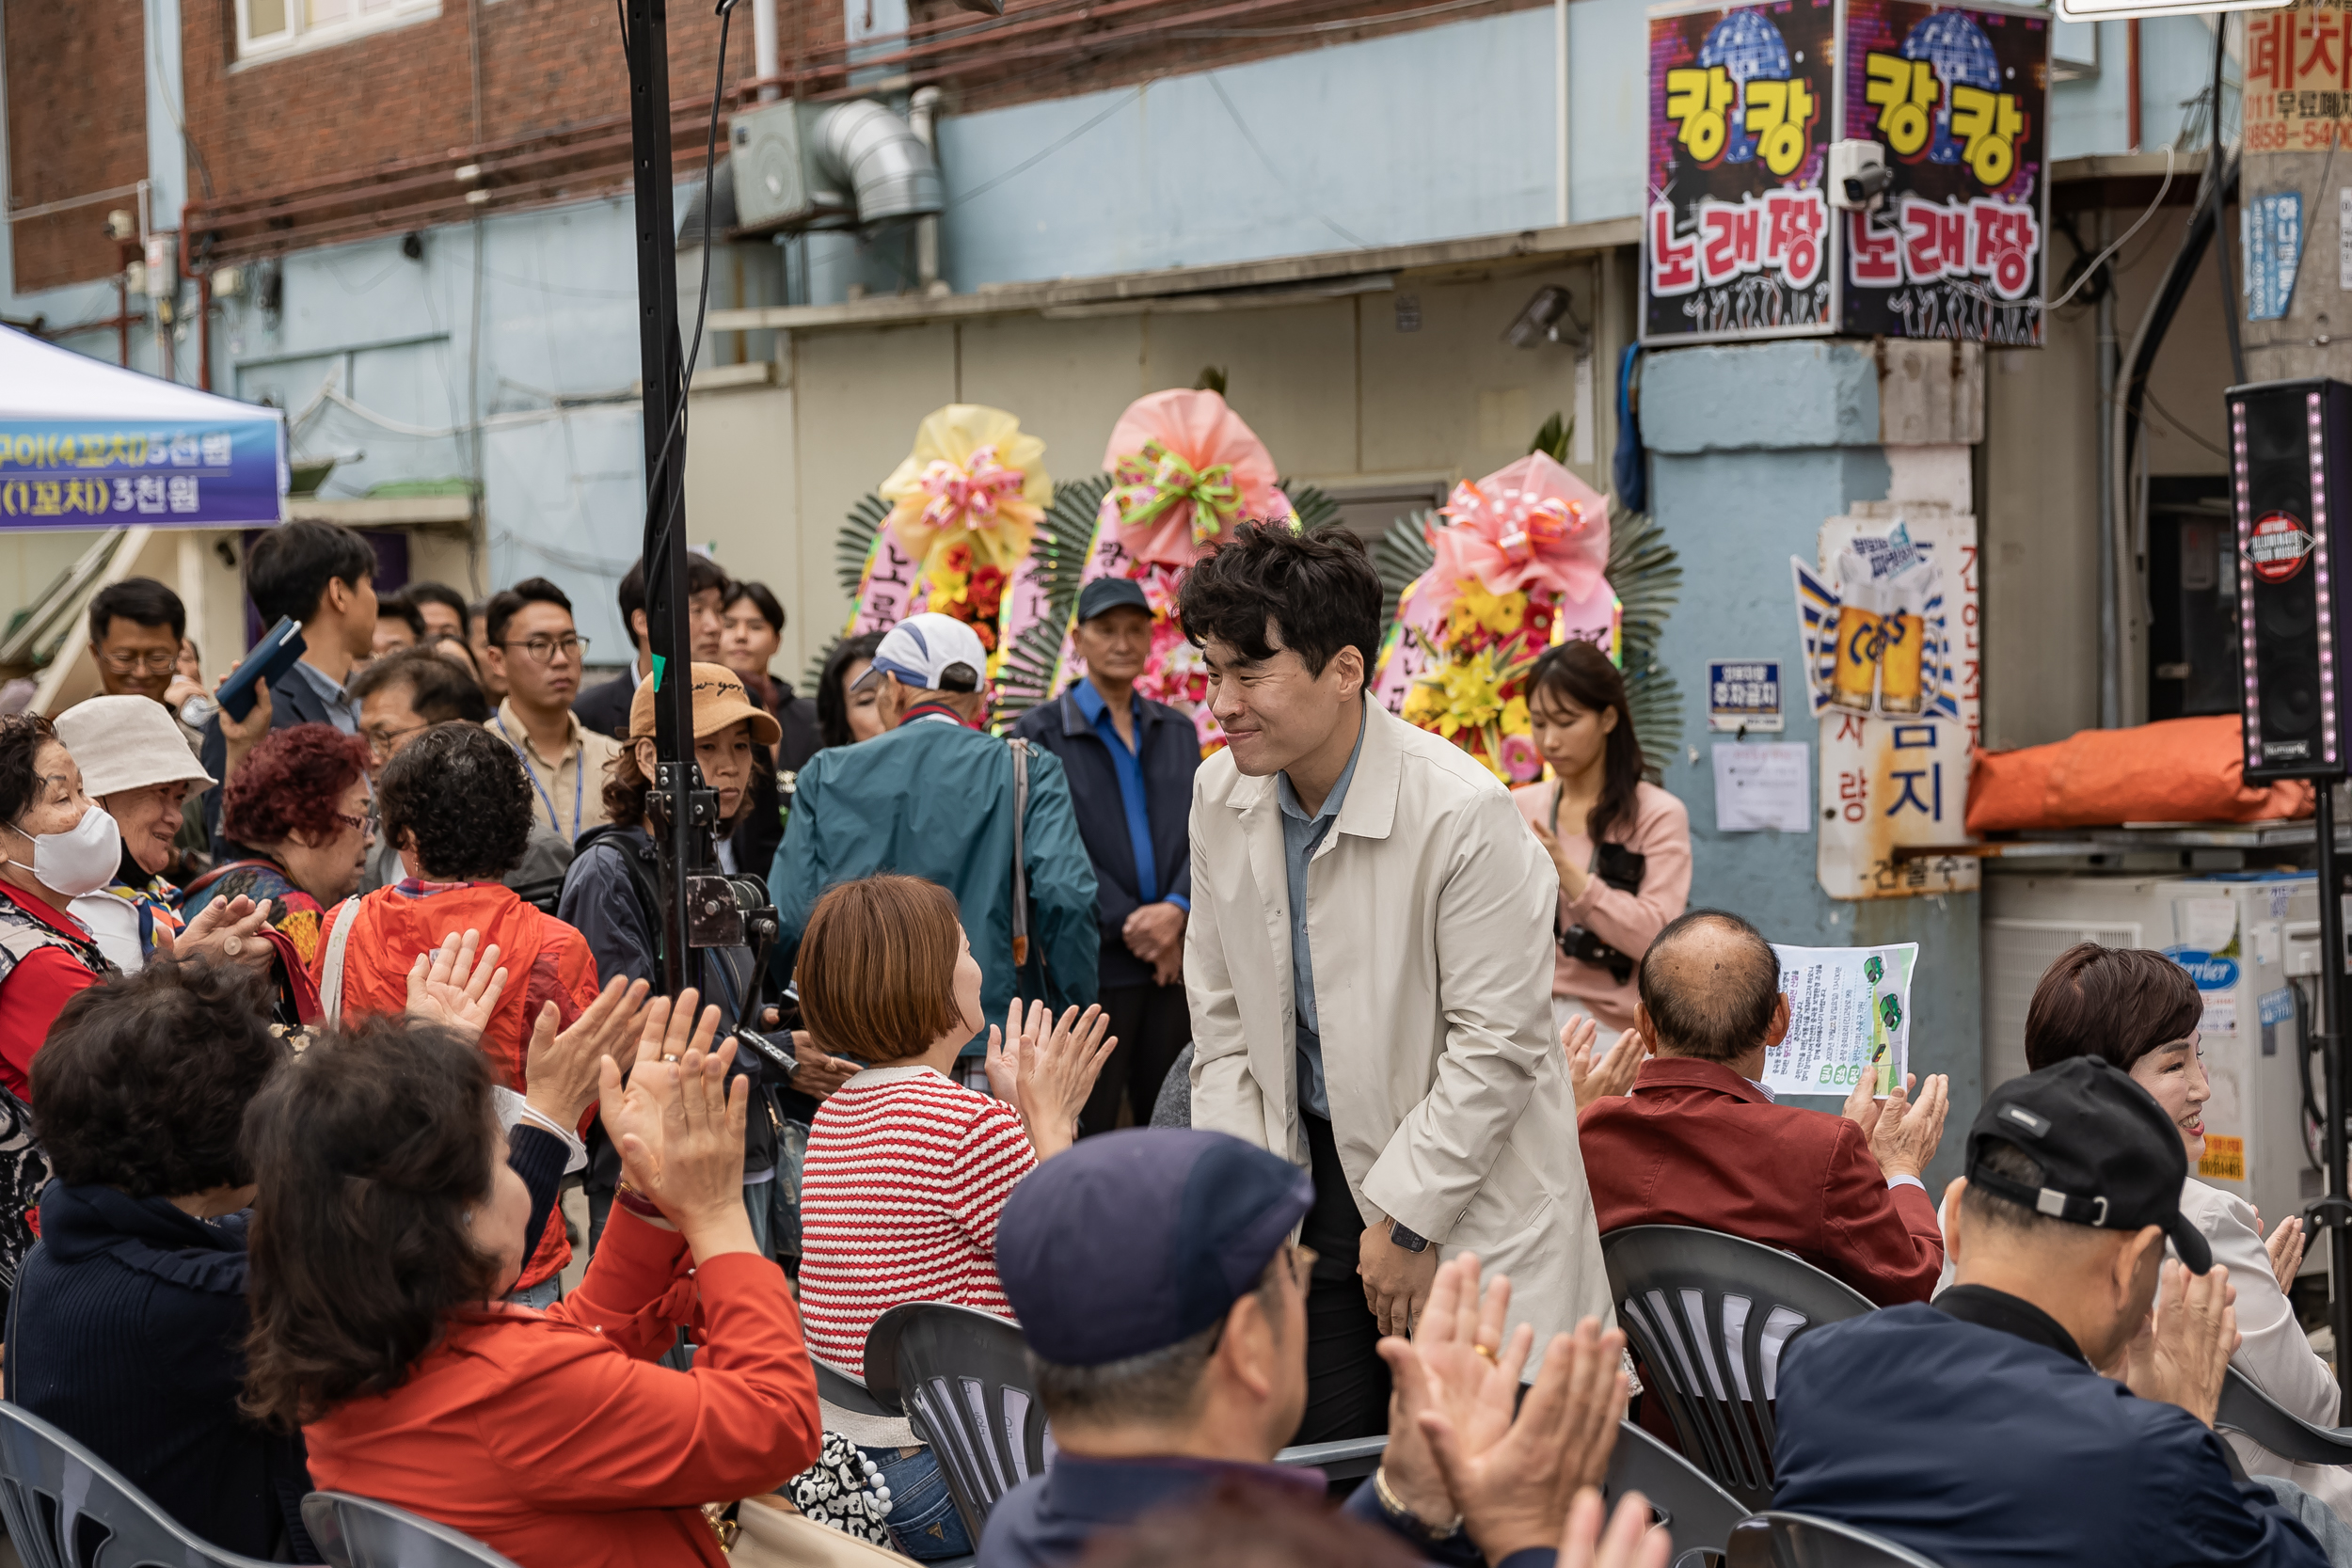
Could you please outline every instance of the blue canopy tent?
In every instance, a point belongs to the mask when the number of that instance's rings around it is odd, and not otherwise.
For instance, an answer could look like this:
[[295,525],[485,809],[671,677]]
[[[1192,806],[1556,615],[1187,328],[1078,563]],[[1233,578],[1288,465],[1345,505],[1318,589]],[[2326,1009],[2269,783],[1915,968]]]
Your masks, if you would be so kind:
[[103,363],[13,330],[0,331],[0,530],[46,530],[129,527],[247,527],[282,522],[289,480],[283,414]]

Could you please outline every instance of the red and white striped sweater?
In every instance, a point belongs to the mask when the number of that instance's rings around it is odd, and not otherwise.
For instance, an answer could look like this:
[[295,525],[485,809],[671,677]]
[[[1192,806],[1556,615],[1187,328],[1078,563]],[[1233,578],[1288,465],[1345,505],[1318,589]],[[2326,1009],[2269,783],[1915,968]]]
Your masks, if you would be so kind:
[[1013,1317],[995,1273],[993,1252],[997,1219],[1013,1188],[1037,1162],[1017,1113],[1003,1102],[956,1084],[926,1066],[866,1069],[823,1101],[812,1124],[805,1160],[802,1202],[803,1252],[799,1277],[801,1313],[810,1349],[829,1363],[862,1373],[866,1336],[891,1307],[914,1301],[944,1302]]

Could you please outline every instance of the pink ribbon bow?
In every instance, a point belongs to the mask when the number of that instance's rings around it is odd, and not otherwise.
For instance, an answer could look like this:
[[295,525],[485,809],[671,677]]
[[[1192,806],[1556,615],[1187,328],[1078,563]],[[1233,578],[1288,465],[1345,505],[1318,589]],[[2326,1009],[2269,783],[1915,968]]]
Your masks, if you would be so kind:
[[1433,528],[1431,541],[1438,558],[1428,574],[1439,595],[1450,601],[1454,582],[1472,578],[1492,594],[1545,588],[1569,600],[1582,600],[1600,581],[1608,561],[1609,536],[1606,499],[1549,456],[1538,451],[1476,482],[1458,483],[1441,514],[1450,526]]
[[919,517],[923,526],[937,532],[957,529],[985,530],[994,522],[1001,501],[1019,495],[1025,480],[1023,471],[1003,466],[993,444],[974,448],[967,467],[961,467],[942,458],[929,463],[917,482],[929,498]]

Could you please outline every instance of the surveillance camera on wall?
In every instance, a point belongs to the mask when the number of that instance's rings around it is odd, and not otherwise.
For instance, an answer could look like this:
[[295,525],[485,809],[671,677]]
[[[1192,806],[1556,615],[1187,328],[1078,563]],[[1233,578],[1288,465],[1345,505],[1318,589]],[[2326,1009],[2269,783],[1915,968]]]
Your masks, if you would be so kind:
[[1870,211],[1882,206],[1891,177],[1884,146],[1873,140],[1851,139],[1835,142],[1830,147],[1828,186],[1834,204],[1843,210]]
[[1543,341],[1582,344],[1588,339],[1584,328],[1574,319],[1570,291],[1560,285],[1545,285],[1533,295],[1504,335],[1504,340],[1517,348],[1531,348]]

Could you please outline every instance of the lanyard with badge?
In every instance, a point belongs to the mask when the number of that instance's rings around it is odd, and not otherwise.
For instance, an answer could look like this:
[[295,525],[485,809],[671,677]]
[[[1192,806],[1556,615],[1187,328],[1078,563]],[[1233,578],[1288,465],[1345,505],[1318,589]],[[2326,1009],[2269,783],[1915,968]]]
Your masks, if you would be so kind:
[[[554,802],[548,788],[540,783],[524,744],[516,741],[504,724],[502,714],[493,716],[493,721],[523,764],[527,776],[548,811],[550,829],[561,832]],[[574,826],[569,838],[577,842],[584,814],[584,779],[587,769],[584,745],[576,767]],[[560,763],[556,770],[560,774]]]

